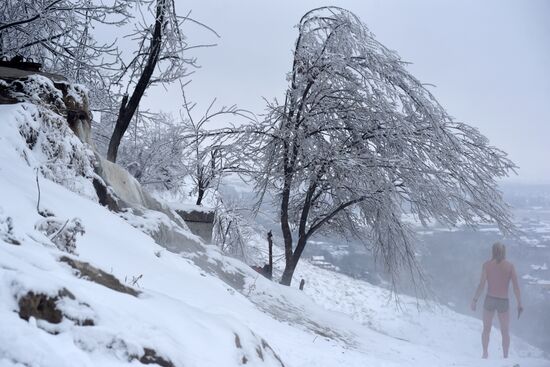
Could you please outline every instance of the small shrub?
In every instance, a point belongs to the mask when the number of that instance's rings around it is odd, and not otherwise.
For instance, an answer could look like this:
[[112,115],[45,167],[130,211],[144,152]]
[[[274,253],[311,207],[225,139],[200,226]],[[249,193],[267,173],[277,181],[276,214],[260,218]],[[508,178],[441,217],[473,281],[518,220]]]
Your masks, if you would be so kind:
[[76,247],[76,239],[78,235],[82,235],[86,232],[79,218],[75,218],[64,221],[56,217],[48,217],[36,223],[35,229],[46,235],[56,246],[59,250],[71,253],[75,253]]

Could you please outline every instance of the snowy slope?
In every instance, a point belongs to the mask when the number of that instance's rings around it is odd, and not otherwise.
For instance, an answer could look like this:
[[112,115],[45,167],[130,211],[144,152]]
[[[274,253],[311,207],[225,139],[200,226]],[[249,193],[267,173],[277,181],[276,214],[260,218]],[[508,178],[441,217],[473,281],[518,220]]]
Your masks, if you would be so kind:
[[[388,299],[388,291],[304,264],[299,266],[297,278],[306,277],[307,284],[304,292],[268,281],[237,260],[224,257],[211,245],[196,253],[174,254],[162,248],[149,237],[97,203],[82,181],[70,190],[60,184],[41,178],[41,206],[63,222],[78,217],[85,233],[76,237],[76,247],[73,255],[57,247],[51,238],[35,227],[45,219],[37,213],[36,167],[45,163],[38,151],[30,149],[20,134],[20,125],[32,117],[33,105],[0,106],[0,366],[107,366],[140,365],[148,351],[154,350],[160,364],[170,361],[175,366],[405,366],[509,366],[519,362],[522,367],[541,367],[550,365],[535,349],[514,339],[510,362],[497,359],[486,361],[479,360],[479,322],[444,309],[418,310],[413,300],[403,296],[403,309],[398,311]],[[27,321],[18,316],[18,300],[30,291],[58,298],[57,306],[63,314],[63,320],[55,325],[32,317]],[[59,260],[64,257],[88,263],[113,275],[140,293],[136,296],[111,289],[81,277],[65,262]],[[499,355],[495,334],[492,345],[492,356]]]

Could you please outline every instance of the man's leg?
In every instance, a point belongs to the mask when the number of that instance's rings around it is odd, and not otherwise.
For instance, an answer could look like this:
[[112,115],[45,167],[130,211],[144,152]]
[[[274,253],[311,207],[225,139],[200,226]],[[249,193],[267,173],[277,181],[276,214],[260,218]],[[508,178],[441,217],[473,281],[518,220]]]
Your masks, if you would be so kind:
[[488,347],[490,334],[492,325],[492,321],[494,316],[495,311],[489,311],[485,309],[484,308],[483,319],[483,326],[482,339],[483,353],[482,358],[488,358]]
[[510,343],[509,326],[509,311],[505,311],[507,312],[498,313],[498,315],[500,326],[502,337],[503,356],[504,358],[508,358],[509,347]]

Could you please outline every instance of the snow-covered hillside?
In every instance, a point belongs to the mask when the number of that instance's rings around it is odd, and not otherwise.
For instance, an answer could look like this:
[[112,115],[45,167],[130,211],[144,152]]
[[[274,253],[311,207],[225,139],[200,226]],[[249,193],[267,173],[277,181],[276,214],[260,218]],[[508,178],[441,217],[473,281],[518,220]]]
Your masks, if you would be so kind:
[[[42,124],[40,111],[32,104],[0,105],[0,366],[113,366],[150,364],[191,367],[226,366],[423,366],[500,366],[545,367],[550,365],[540,352],[517,339],[513,339],[510,361],[501,360],[497,331],[493,334],[489,361],[480,360],[480,321],[457,314],[443,307],[418,308],[415,299],[402,296],[400,308],[396,307],[386,290],[304,263],[299,266],[296,277],[307,279],[305,291],[281,286],[260,276],[244,263],[224,256],[214,247],[206,245],[179,254],[168,251],[120,216],[99,205],[84,176],[75,177],[71,159],[55,166],[69,178],[60,184],[40,176],[40,211],[54,217],[45,217],[37,212],[38,195],[36,169],[50,163],[40,149],[40,142],[31,145],[22,135],[23,127]],[[57,137],[85,156],[84,146],[67,131]],[[74,230],[66,236],[75,238],[74,248],[61,246],[58,237],[71,226]],[[47,222],[48,218],[54,218],[58,225],[53,232]],[[38,128],[38,140],[44,137]]]

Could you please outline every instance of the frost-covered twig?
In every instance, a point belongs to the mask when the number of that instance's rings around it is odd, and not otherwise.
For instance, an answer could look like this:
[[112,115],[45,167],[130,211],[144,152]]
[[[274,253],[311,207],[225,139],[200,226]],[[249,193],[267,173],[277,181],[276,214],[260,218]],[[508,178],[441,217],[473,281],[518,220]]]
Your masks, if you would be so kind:
[[66,220],[62,227],[58,231],[49,239],[53,242],[57,237],[65,228],[67,225],[69,221],[69,220],[70,219]]
[[36,176],[37,194],[37,204],[36,209],[38,214],[43,215],[41,210],[40,209],[41,192],[40,188],[39,179],[38,168],[35,169]]

